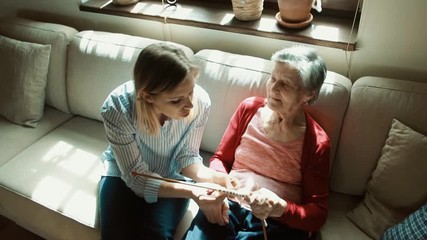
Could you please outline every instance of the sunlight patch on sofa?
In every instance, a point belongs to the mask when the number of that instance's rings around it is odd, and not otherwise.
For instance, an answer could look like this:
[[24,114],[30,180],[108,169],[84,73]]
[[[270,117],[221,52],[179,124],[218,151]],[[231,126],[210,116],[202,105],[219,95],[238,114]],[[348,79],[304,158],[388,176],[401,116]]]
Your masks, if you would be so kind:
[[84,177],[92,183],[96,184],[99,180],[102,172],[102,165],[98,155],[92,153],[75,147],[73,145],[63,141],[58,141],[42,158],[42,162],[57,162],[57,166],[60,167],[68,173],[71,173],[79,177]]
[[97,185],[102,173],[102,164],[97,154],[76,146],[75,144],[64,141],[57,141],[49,145],[45,154],[41,155],[41,163],[45,164],[35,172],[33,178],[34,185],[32,193],[30,195],[33,200],[53,210],[61,212],[87,225],[94,226],[96,222],[97,196]]
[[108,39],[100,37],[96,39],[92,38],[93,32],[94,31],[88,31],[83,37],[80,43],[79,47],[81,51],[90,54],[94,52],[98,56],[104,56],[109,58],[116,59],[119,53],[120,46],[112,44],[110,43],[112,42],[119,41],[125,37],[120,34],[116,34],[115,36],[111,36],[110,35]]
[[139,41],[140,41],[138,37],[132,37],[130,41],[126,43],[128,44],[125,46],[124,47],[122,55],[121,60],[127,62],[131,62],[137,48],[135,47],[137,46]]
[[229,76],[231,76],[234,78],[230,78],[232,82],[232,85],[243,86],[250,86],[251,89],[258,88],[266,83],[265,80],[267,79],[263,79],[263,74],[260,72],[255,72],[240,68],[234,68],[229,71]]
[[70,151],[74,148],[72,145],[67,143],[63,141],[60,141],[57,143],[42,157],[42,161],[46,162],[49,161],[53,161],[53,160],[58,158],[59,157],[68,155]]
[[48,206],[54,209],[59,209],[64,200],[64,197],[72,190],[72,186],[70,184],[63,181],[56,177],[51,176],[47,176],[40,180],[31,197],[36,201],[43,204]]
[[71,215],[75,216],[80,220],[87,224],[94,226],[96,221],[97,210],[97,202],[96,195],[87,193],[82,191],[77,191],[70,197],[64,207],[63,212],[67,215]]
[[80,149],[75,149],[68,159],[66,159],[59,164],[59,166],[77,175],[83,176],[87,174],[94,164],[99,163],[99,161],[98,157],[91,153],[84,151]]
[[[93,54],[97,56],[104,57],[111,59],[119,59],[124,62],[131,62],[135,55],[135,51],[139,51],[138,45],[141,40],[139,37],[134,36],[134,37],[123,34],[115,34],[112,36],[104,36],[102,35],[94,37],[94,31],[87,31],[83,36],[81,40],[79,45],[79,49],[84,53],[91,55]],[[116,44],[121,43],[123,44]]]
[[115,45],[112,45],[108,43],[103,43],[99,42],[101,43],[97,43],[96,48],[96,55],[101,56],[106,56],[109,58],[113,59],[117,59],[118,54],[119,56],[120,47]]
[[321,92],[322,94],[320,95],[324,95],[328,96],[332,94],[334,90],[334,87],[337,87],[332,84],[330,84],[324,83],[321,88]]

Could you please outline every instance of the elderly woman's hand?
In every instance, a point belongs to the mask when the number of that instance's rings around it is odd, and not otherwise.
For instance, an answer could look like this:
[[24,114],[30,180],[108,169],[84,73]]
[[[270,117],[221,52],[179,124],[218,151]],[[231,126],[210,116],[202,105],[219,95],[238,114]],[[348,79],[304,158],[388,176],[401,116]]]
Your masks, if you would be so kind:
[[249,203],[252,210],[253,215],[261,219],[265,219],[269,217],[280,217],[285,211],[287,207],[287,202],[279,197],[273,192],[265,188],[261,188],[251,193],[245,200]]

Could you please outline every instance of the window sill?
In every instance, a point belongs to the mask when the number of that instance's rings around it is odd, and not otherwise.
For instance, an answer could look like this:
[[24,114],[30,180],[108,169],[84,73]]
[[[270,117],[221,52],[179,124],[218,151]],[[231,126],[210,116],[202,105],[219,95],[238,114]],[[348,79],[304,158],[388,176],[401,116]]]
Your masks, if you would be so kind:
[[217,3],[209,1],[179,0],[177,6],[167,6],[163,7],[160,0],[147,0],[141,1],[136,4],[127,6],[117,6],[113,4],[111,0],[88,0],[80,5],[80,10],[90,12],[151,20],[160,22],[204,28],[270,38],[304,43],[352,51],[356,50],[356,44],[358,24],[355,25],[353,32],[351,32],[352,22],[351,18],[335,17],[313,13],[314,18],[310,25],[302,29],[290,29],[280,26],[275,17],[278,9],[264,9],[261,18],[257,20],[248,22],[235,19],[232,11],[231,0],[229,6],[223,2]]

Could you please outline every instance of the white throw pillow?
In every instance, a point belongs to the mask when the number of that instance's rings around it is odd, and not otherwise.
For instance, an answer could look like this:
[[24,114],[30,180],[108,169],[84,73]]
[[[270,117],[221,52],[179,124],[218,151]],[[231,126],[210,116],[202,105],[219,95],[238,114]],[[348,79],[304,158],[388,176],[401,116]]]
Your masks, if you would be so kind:
[[0,35],[0,111],[0,115],[14,123],[30,127],[36,127],[43,115],[48,68],[49,63],[51,46],[21,41],[13,39]]
[[365,196],[362,202],[354,209],[348,212],[347,217],[352,221],[363,231],[374,239],[379,239],[386,229],[402,221],[413,212],[423,205],[427,200],[427,137],[417,132],[395,119],[393,119],[391,128],[377,165],[367,186]]

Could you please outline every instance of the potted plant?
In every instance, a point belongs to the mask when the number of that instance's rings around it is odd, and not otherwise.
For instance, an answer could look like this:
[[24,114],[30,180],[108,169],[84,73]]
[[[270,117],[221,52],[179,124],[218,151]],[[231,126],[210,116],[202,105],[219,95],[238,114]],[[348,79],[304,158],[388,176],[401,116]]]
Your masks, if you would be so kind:
[[316,9],[319,13],[322,9],[321,4],[321,0],[278,0],[279,13],[276,14],[276,18],[280,24],[286,27],[297,28],[304,27],[308,25],[312,20],[313,16],[310,12],[312,8]]

